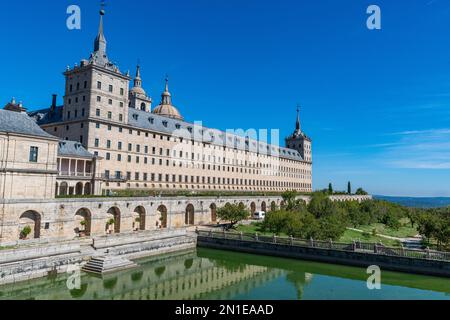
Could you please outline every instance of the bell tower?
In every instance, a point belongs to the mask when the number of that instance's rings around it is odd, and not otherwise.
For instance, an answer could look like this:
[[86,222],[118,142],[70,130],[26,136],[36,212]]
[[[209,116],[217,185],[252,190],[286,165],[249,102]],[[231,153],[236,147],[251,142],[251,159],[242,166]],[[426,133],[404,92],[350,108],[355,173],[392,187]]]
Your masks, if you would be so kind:
[[301,128],[300,113],[300,105],[297,108],[297,114],[296,127],[294,133],[290,136],[286,138],[286,147],[297,151],[300,153],[304,161],[312,163],[312,140],[303,132]]

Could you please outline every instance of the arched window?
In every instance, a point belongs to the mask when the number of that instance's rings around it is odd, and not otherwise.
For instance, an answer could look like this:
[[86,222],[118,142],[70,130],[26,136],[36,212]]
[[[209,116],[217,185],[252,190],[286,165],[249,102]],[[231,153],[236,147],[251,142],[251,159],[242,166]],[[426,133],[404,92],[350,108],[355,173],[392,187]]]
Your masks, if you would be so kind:
[[141,111],[146,111],[146,104],[145,103],[141,103],[141,108],[140,106]]

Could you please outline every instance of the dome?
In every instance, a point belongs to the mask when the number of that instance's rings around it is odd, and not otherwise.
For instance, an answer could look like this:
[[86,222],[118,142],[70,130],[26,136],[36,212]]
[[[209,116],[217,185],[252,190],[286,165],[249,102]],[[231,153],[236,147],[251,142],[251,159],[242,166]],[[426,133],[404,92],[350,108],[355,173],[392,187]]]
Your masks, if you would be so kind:
[[133,87],[130,91],[130,93],[135,94],[137,94],[146,95],[146,94],[145,90],[141,87],[135,87],[137,86]]
[[167,117],[180,120],[183,120],[183,118],[177,108],[171,105],[159,105],[154,109],[152,113],[158,115]]

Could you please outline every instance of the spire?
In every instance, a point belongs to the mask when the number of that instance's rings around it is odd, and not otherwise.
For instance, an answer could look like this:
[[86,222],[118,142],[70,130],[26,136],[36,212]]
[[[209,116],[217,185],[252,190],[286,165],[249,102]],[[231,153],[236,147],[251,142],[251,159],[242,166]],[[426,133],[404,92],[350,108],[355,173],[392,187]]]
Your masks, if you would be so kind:
[[142,82],[140,70],[140,66],[138,63],[136,71],[136,76],[134,80],[134,87],[139,88],[137,87],[141,88],[142,86]]
[[98,34],[95,40],[94,47],[94,52],[102,52],[102,53],[106,54],[106,39],[104,35],[103,18],[105,14],[105,9],[104,11],[105,3],[103,0],[101,4],[100,16],[100,20]]
[[165,91],[163,92],[162,97],[161,105],[170,105],[172,104],[171,99],[171,95],[169,91],[169,79],[167,75],[165,80],[166,82],[165,87]]
[[299,134],[300,132],[301,134],[301,130],[300,113],[300,105],[298,105],[297,108],[297,117],[296,126],[296,130],[295,132]]

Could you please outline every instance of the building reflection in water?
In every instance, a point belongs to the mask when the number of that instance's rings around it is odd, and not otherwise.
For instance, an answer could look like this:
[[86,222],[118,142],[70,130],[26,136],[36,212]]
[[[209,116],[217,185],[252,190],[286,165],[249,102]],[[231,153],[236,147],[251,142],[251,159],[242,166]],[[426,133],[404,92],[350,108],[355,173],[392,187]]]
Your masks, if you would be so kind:
[[193,251],[139,261],[139,268],[101,277],[97,277],[89,275],[83,276],[81,289],[69,291],[66,286],[66,277],[59,277],[55,279],[43,279],[0,288],[0,299],[68,300],[72,299],[95,300],[163,300],[229,299],[239,295],[246,294],[263,285],[280,277],[284,277],[295,286],[298,293],[298,299],[302,297],[303,287],[310,280],[309,276],[270,267],[251,265],[223,259],[211,259],[197,256],[197,253]]

